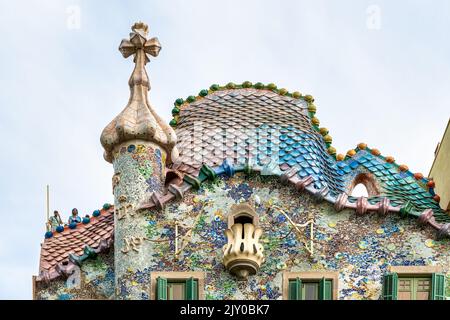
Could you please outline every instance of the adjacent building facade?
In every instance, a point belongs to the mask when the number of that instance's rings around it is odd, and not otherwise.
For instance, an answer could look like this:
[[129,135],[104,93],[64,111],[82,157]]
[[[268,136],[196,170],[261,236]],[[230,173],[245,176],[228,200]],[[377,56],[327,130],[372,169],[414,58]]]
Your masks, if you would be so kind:
[[[450,275],[450,215],[440,208],[434,180],[429,179],[362,143],[344,155],[337,154],[327,129],[319,124],[313,97],[268,84],[245,82],[241,84],[212,85],[185,99],[178,98],[174,104],[172,121],[168,125],[157,115],[148,98],[150,86],[145,66],[151,56],[157,56],[161,47],[157,38],[148,38],[148,26],[136,22],[129,39],[123,40],[119,48],[124,57],[134,56],[135,68],[129,80],[130,98],[124,110],[106,126],[101,136],[105,160],[113,165],[112,185],[114,204],[105,204],[81,223],[48,232],[42,245],[39,274],[33,278],[34,299],[276,299],[313,300],[349,299],[445,299],[450,296],[447,279]],[[368,191],[368,197],[351,197],[353,187],[362,183]]]
[[450,118],[449,120],[442,139],[437,146],[435,153],[435,157],[429,174],[429,178],[433,180],[436,185],[435,189],[436,193],[440,196],[440,202],[441,208],[445,211],[450,212]]

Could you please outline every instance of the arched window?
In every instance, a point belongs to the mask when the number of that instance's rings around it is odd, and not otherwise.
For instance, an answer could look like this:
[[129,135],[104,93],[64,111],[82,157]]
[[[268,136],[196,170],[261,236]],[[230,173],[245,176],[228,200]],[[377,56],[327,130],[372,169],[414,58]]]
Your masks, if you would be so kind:
[[367,189],[364,184],[360,183],[353,188],[353,189],[351,193],[351,196],[356,197],[369,197]]
[[351,196],[359,197],[363,196],[366,197],[379,196],[379,190],[375,179],[372,174],[368,173],[359,173],[354,179],[350,187],[349,192]]

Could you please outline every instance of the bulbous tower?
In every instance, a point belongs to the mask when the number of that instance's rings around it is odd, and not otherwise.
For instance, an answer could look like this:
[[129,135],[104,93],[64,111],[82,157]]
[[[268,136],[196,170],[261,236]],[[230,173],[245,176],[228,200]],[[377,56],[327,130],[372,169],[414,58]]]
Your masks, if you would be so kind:
[[115,234],[114,247],[116,299],[145,299],[145,292],[148,292],[148,282],[139,283],[129,277],[130,271],[145,269],[146,256],[150,250],[145,250],[148,245],[145,219],[142,212],[136,210],[139,204],[143,202],[153,193],[160,193],[164,187],[165,172],[166,166],[174,161],[177,156],[175,132],[157,114],[150,104],[147,93],[150,89],[149,79],[145,67],[146,63],[150,61],[148,55],[155,57],[159,54],[161,47],[157,37],[148,39],[148,26],[141,22],[133,24],[129,39],[122,40],[119,50],[125,58],[133,55],[135,67],[129,80],[130,98],[124,110],[106,126],[101,135],[101,143],[104,148],[104,159],[113,164],[114,169],[113,184],[113,192],[115,200],[115,207],[114,230]]

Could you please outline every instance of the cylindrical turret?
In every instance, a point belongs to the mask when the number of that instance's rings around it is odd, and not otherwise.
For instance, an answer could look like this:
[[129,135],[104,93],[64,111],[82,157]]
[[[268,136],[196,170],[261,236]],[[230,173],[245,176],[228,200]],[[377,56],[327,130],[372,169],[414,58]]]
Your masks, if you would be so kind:
[[135,23],[129,40],[123,39],[119,49],[125,58],[134,55],[135,68],[129,80],[130,92],[130,98],[126,108],[102,131],[101,142],[105,150],[104,159],[112,163],[114,168],[113,185],[113,192],[115,199],[115,233],[114,248],[116,299],[147,299],[149,291],[149,281],[138,282],[131,275],[144,269],[150,253],[146,230],[147,223],[142,212],[135,212],[138,205],[143,202],[153,193],[160,193],[164,187],[166,164],[170,163],[178,156],[175,148],[176,136],[172,128],[159,117],[148,101],[147,93],[150,88],[148,76],[145,69],[145,65],[149,60],[147,55],[157,56],[161,48],[157,38],[152,38],[147,40],[148,26],[142,23]]

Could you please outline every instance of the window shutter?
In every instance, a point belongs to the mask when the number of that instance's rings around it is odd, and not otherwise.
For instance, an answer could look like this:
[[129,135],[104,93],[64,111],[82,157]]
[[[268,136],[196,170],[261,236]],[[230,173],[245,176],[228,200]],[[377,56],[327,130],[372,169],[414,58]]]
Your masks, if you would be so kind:
[[445,291],[445,283],[446,277],[444,274],[434,273],[432,275],[431,296],[431,300],[446,300]]
[[158,277],[157,280],[157,287],[156,291],[157,295],[156,299],[159,300],[167,300],[167,280],[166,278]]
[[319,300],[332,300],[332,280],[327,280],[324,278],[322,278],[319,282],[319,294],[318,296]]
[[186,295],[185,293],[186,300],[198,300],[198,284],[197,280],[191,277],[192,278],[187,279],[185,289],[186,287]]
[[289,282],[289,300],[302,300],[302,282],[300,278],[295,278],[297,279],[291,280]]
[[398,288],[398,275],[395,273],[389,273],[384,276],[383,289],[383,299],[386,300],[397,300]]

